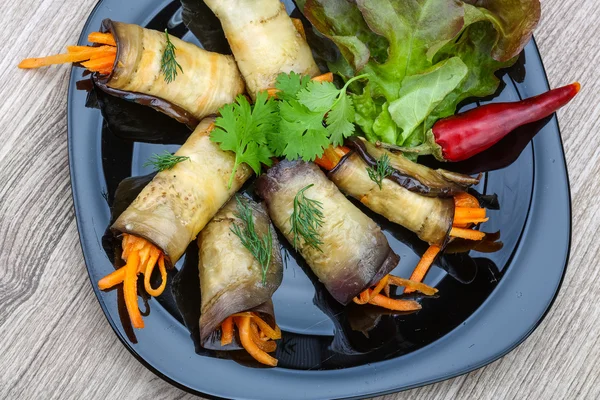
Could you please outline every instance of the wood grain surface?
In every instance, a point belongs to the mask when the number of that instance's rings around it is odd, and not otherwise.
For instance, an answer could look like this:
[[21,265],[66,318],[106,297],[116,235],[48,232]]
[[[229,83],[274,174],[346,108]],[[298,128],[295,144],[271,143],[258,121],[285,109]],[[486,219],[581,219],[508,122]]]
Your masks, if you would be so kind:
[[[0,65],[0,399],[49,399],[53,398],[94,399],[176,399],[193,397],[161,380],[135,360],[119,341],[108,324],[91,289],[79,243],[74,215],[67,156],[66,97],[69,67],[54,67],[32,72],[19,71],[16,66],[22,58],[60,52],[66,44],[74,43],[97,0],[2,0],[0,4],[0,40],[2,50]],[[467,375],[422,388],[386,396],[382,399],[600,399],[600,297],[598,293],[600,247],[595,240],[600,234],[600,125],[600,3],[596,0],[543,0],[543,21],[535,34],[553,88],[579,79],[584,88],[573,103],[558,113],[568,164],[573,204],[573,236],[570,263],[562,289],[553,307],[539,328],[517,349],[498,361]]]

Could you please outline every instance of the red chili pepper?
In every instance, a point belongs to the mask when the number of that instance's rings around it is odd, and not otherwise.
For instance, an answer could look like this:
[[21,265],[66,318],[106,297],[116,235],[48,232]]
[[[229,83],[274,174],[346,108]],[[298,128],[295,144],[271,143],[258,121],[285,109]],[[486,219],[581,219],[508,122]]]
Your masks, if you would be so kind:
[[580,90],[580,84],[577,82],[560,88],[554,89],[540,95],[517,102],[509,103],[494,103],[486,105],[437,121],[432,129],[435,144],[431,143],[439,151],[432,151],[439,157],[440,153],[445,161],[461,161],[471,157],[489,148],[515,129],[523,125],[540,120],[552,114],[557,110],[568,103]]

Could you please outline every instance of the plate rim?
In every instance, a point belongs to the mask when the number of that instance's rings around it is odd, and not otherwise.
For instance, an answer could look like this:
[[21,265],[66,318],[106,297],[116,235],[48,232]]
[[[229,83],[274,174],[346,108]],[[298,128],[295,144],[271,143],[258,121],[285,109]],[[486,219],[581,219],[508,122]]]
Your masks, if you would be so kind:
[[[110,316],[105,302],[96,286],[92,273],[91,261],[85,248],[83,213],[76,192],[76,176],[73,140],[74,133],[72,93],[75,89],[75,83],[79,70],[72,66],[69,78],[69,85],[67,93],[67,108],[68,156],[71,187],[79,239],[90,282],[106,319],[120,341],[136,359],[152,372],[171,384],[187,392],[208,398],[215,399],[226,398],[219,395],[196,390],[178,381],[153,365],[131,346],[127,337],[123,336],[114,320]],[[366,391],[361,394],[338,397],[347,399],[360,398],[367,396],[376,396],[408,390],[446,380],[468,373],[485,366],[503,357],[521,345],[540,325],[546,317],[553,306],[564,281],[570,258],[572,239],[572,204],[570,183],[563,142],[559,124],[555,113],[548,125],[553,124],[559,139],[559,151],[565,176],[568,214],[568,234],[566,240],[566,252],[561,274],[558,281],[556,288],[543,313],[539,315],[533,325],[515,341],[503,350],[477,363],[465,366],[448,374],[408,385],[373,391]],[[88,16],[81,32],[78,42],[85,41],[85,34],[101,6],[111,0],[99,0]],[[549,90],[549,81],[536,40],[532,37],[531,44],[539,58],[544,86]],[[328,375],[349,369],[356,369],[362,367],[354,367],[340,370],[316,371],[294,371],[294,373],[313,373],[317,372]],[[461,327],[459,326],[434,342],[410,354],[415,354],[442,340]],[[485,304],[492,296],[490,296],[469,319],[483,309]],[[529,217],[524,228],[523,237],[530,223]],[[172,2],[168,0],[156,0],[166,4]],[[535,179],[531,190],[535,190]],[[385,362],[396,360],[403,357],[398,358],[384,361]],[[500,289],[495,287],[494,292]]]

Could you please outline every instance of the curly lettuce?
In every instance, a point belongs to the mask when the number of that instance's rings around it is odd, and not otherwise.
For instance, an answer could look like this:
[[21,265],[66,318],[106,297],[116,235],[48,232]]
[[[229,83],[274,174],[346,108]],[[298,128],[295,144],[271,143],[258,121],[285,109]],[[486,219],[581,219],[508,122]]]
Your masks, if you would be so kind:
[[351,85],[356,112],[355,120],[370,141],[381,141],[402,146],[417,146],[425,140],[426,133],[438,119],[454,114],[459,103],[468,98],[490,96],[496,91],[500,83],[495,74],[498,70],[512,65],[523,48],[530,39],[540,17],[540,0],[356,0],[352,2],[345,0],[306,0],[302,6],[304,14],[321,34],[331,39],[339,47],[342,58],[330,64],[330,68],[346,80],[359,73],[368,75],[367,83]]

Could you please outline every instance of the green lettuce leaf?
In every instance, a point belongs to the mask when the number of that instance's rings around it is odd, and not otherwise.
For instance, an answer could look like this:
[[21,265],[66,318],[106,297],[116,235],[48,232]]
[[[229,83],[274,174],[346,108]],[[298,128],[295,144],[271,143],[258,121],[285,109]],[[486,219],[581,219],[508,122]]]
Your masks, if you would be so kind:
[[[318,31],[329,37],[337,44],[344,58],[333,70],[347,80],[352,74],[348,69],[368,75],[368,83],[355,83],[350,87],[355,108],[355,123],[360,126],[369,141],[380,141],[406,146],[416,146],[422,143],[426,133],[438,119],[454,114],[459,103],[468,98],[489,96],[497,90],[500,82],[495,73],[500,69],[510,66],[528,41],[539,20],[540,0],[356,0],[352,2],[345,0],[307,0],[303,9],[305,14]],[[385,43],[385,55],[380,46]]]
[[390,103],[388,110],[393,120],[402,131],[401,136],[395,141],[403,144],[418,126],[422,124],[436,107],[452,92],[460,85],[470,70],[459,57],[453,57],[440,62],[424,72],[406,77],[403,82],[398,99]]

